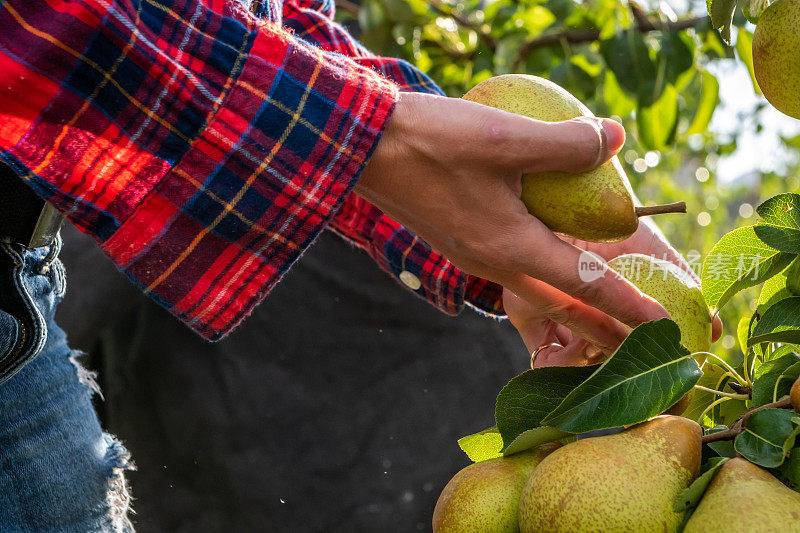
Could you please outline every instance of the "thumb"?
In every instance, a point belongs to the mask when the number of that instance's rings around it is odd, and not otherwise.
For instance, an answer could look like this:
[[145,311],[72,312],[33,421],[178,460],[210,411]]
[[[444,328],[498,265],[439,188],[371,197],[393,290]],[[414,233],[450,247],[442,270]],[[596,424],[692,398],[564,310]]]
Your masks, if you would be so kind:
[[539,157],[534,158],[525,172],[559,171],[578,173],[598,167],[617,154],[624,144],[626,135],[623,126],[612,119],[589,117],[579,117],[568,121],[548,123],[537,132],[542,136],[539,143]]

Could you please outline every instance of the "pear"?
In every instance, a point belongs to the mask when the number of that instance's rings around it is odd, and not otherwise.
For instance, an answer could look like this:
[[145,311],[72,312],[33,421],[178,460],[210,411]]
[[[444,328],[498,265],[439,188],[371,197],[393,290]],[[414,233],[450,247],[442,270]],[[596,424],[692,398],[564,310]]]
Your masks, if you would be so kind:
[[[681,343],[692,353],[708,352],[711,346],[712,330],[712,317],[700,289],[690,275],[671,262],[640,254],[626,254],[612,260],[607,264],[619,274],[629,280],[640,290],[660,303],[678,325],[681,332]],[[698,363],[702,365],[706,358],[705,354],[696,356]]]
[[778,0],[765,9],[759,18],[753,40],[753,66],[757,82],[766,99],[778,110],[792,117],[800,119],[800,63],[797,59],[797,52],[800,47],[800,0]]
[[674,404],[667,409],[663,414],[671,415],[675,415],[677,416],[681,415],[688,409],[692,402],[693,396],[690,391]]
[[434,533],[483,532],[487,533],[518,532],[517,513],[520,494],[530,475],[544,457],[559,447],[561,443],[555,442],[547,444],[513,455],[491,459],[470,465],[458,472],[447,484],[439,497],[433,513],[432,526]]
[[[638,226],[638,216],[670,212],[685,212],[685,205],[678,204],[636,209],[630,184],[618,158],[614,157],[596,169],[578,174],[559,172],[541,172],[523,176],[521,197],[529,212],[555,232],[592,242],[611,242],[623,240],[633,234]],[[487,79],[470,90],[463,98],[481,104],[547,122],[565,121],[583,116],[593,116],[590,110],[565,89],[545,79],[530,75],[508,74]]]
[[793,408],[795,412],[800,413],[800,378],[798,378],[791,387],[790,392],[790,401]]
[[754,533],[761,532],[800,533],[800,494],[788,488],[765,470],[742,458],[732,458],[724,464],[711,483],[697,508],[684,529],[684,533]]
[[679,530],[684,515],[673,510],[680,493],[696,478],[700,467],[702,430],[698,424],[688,419],[667,415],[661,415],[618,434],[580,440],[560,448],[544,459],[531,476],[523,490],[519,505],[519,523],[521,533],[607,531],[675,532]]

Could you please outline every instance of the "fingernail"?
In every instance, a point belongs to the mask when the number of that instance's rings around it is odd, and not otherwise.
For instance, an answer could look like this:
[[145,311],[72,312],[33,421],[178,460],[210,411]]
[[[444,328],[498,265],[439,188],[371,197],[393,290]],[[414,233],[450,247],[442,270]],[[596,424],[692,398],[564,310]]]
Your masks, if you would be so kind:
[[611,119],[603,119],[603,123],[602,126],[606,141],[606,146],[610,153],[617,153],[623,147],[625,140],[625,131],[621,124]]

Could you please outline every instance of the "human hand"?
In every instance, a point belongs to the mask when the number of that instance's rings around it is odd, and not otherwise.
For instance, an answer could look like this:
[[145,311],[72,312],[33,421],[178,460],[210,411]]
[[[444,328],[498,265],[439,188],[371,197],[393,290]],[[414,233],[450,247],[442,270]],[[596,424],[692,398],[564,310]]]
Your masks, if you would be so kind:
[[[504,306],[509,318],[518,330],[530,353],[536,352],[536,366],[581,366],[597,362],[611,353],[605,353],[568,329],[549,320],[537,309],[516,296],[509,290],[504,290]],[[589,243],[566,237],[561,237],[574,245],[599,256],[607,261],[623,254],[638,253],[655,257],[671,262],[690,274],[695,281],[700,284],[699,278],[682,256],[670,245],[652,220],[642,219],[636,233],[626,240],[616,243]],[[712,340],[716,341],[722,334],[722,324],[719,317],[715,317],[712,326]]]
[[[462,100],[416,93],[403,93],[378,147],[354,191],[412,230],[464,271],[507,287],[552,322],[560,324],[599,349],[611,353],[630,331],[625,327],[668,316],[664,308],[623,279],[610,275],[605,283],[592,283],[580,280],[578,264],[582,249],[559,238],[528,212],[520,198],[523,173],[558,170],[576,173],[601,165],[620,149],[624,141],[624,129],[615,121],[585,117],[561,123],[546,123]],[[606,268],[598,260],[597,268]]]

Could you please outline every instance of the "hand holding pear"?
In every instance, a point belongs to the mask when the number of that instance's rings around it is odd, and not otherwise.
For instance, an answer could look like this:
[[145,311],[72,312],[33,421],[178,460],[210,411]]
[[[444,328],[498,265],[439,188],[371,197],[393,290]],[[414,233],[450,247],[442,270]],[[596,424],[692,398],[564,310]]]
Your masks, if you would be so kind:
[[[561,172],[542,172],[527,174],[522,179],[522,199],[529,212],[555,232],[592,242],[611,242],[624,240],[637,230],[639,216],[671,212],[685,212],[685,205],[679,204],[649,208],[635,208],[630,184],[616,156],[594,170],[576,174]],[[519,74],[509,74],[491,78],[482,82],[469,91],[463,98],[474,102],[547,122],[558,122],[577,118],[595,116],[577,98],[556,84],[539,77]]]

